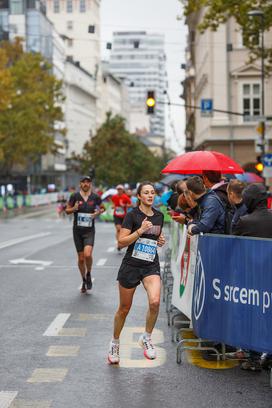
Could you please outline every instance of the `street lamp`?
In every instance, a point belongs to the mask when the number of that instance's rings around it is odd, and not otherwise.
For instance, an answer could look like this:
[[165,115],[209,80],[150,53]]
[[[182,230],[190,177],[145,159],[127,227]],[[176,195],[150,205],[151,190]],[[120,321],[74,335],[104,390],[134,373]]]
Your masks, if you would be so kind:
[[265,153],[265,117],[264,119],[265,111],[265,67],[264,60],[265,62],[264,43],[264,12],[261,10],[250,10],[252,11],[248,12],[248,16],[252,17],[256,17],[260,18],[261,24],[260,23],[261,39],[261,88],[262,86],[261,93],[261,100],[262,108],[261,113],[262,117],[261,138],[261,149],[262,157]]

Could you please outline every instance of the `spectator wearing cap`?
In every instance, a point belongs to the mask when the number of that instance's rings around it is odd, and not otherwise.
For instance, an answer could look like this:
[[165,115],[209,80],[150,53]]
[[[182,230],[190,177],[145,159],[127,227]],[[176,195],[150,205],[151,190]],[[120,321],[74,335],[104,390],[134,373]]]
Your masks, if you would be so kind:
[[[241,217],[236,226],[234,234],[241,236],[246,236],[262,238],[272,238],[272,212],[267,207],[267,194],[265,186],[261,184],[252,184],[245,188],[242,194],[244,204],[246,205],[248,214]],[[250,351],[248,360],[242,363],[241,367],[243,370],[256,371],[260,371],[261,367],[260,360],[261,354],[254,351]],[[269,357],[271,361],[271,356],[269,356]]]
[[125,192],[125,187],[121,184],[116,185],[117,194],[113,195],[111,199],[113,204],[114,213],[113,213],[116,232],[117,249],[120,253],[121,249],[118,245],[119,234],[121,229],[122,223],[124,219],[127,212],[127,209],[132,206],[132,204],[131,200]]

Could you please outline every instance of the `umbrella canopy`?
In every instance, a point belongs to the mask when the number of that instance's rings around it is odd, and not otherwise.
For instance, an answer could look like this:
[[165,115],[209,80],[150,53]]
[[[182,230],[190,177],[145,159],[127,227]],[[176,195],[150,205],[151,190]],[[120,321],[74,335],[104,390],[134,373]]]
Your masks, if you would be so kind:
[[194,152],[189,152],[182,155],[178,156],[169,163],[162,171],[162,173],[190,174],[202,174],[203,170],[210,171],[219,171],[226,174],[240,174],[245,171],[234,161],[229,157],[221,153],[213,151],[192,151]]
[[117,190],[114,188],[110,188],[110,189],[106,191],[102,194],[101,199],[103,200],[109,197],[110,196],[117,194]]
[[237,174],[236,177],[239,180],[248,183],[264,183],[264,179],[258,175],[254,173],[250,172],[246,172],[242,174]]
[[186,176],[181,174],[170,174],[161,179],[160,182],[161,184],[169,186],[176,181],[182,180],[182,179],[186,178]]

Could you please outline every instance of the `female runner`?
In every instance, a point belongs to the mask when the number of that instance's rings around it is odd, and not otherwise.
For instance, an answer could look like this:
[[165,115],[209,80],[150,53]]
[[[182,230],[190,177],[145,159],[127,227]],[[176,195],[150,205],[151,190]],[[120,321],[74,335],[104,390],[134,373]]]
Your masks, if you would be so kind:
[[146,318],[146,323],[145,332],[140,336],[139,343],[144,350],[144,356],[149,359],[156,359],[156,351],[152,343],[151,335],[156,322],[159,310],[161,284],[159,259],[157,252],[157,246],[163,246],[165,242],[162,232],[163,222],[163,214],[152,207],[155,196],[155,190],[153,184],[149,182],[145,182],[140,184],[137,190],[137,197],[139,201],[139,205],[127,214],[122,224],[122,228],[120,232],[118,243],[120,247],[128,247],[118,273],[120,303],[114,319],[114,328],[113,337],[111,341],[108,356],[108,360],[110,364],[118,364],[120,360],[119,353],[119,337],[132,304],[134,294],[137,286],[142,282],[147,294],[149,306]]

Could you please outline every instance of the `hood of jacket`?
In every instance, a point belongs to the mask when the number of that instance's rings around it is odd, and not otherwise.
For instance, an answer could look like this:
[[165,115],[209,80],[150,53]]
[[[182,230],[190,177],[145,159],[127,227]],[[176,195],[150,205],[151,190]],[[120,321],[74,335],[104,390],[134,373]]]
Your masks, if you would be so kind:
[[243,199],[246,206],[248,210],[248,213],[252,213],[256,208],[267,208],[267,194],[265,186],[261,184],[252,184],[245,188],[243,192]]

